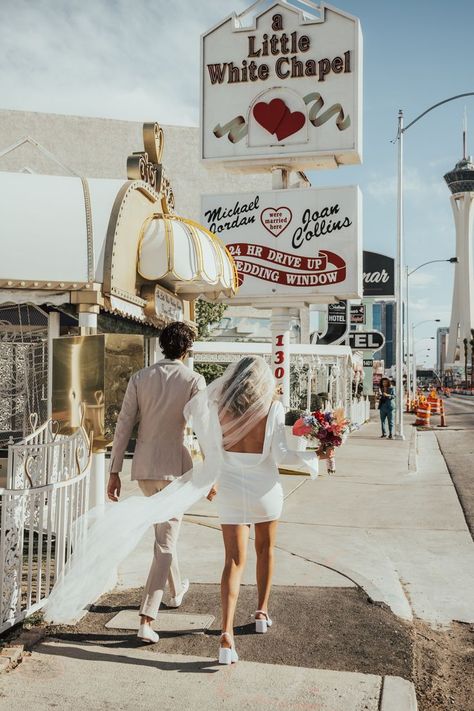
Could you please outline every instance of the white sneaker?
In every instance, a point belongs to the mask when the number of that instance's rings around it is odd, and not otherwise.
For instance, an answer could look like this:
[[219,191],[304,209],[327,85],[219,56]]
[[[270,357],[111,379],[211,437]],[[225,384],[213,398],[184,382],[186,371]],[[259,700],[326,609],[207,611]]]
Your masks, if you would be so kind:
[[157,643],[159,640],[159,635],[154,631],[149,623],[140,624],[137,635],[138,638],[145,642],[153,644]]
[[182,590],[179,594],[174,597],[170,598],[169,602],[168,602],[167,606],[171,608],[179,608],[182,603],[183,599],[185,595],[189,589],[190,585],[189,579],[184,579],[182,583]]

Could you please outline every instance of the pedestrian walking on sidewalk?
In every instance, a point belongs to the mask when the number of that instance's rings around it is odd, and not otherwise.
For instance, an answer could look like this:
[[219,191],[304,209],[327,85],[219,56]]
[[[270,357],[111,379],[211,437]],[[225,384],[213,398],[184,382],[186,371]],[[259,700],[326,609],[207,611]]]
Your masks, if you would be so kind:
[[[131,376],[117,422],[111,456],[110,475],[107,490],[109,500],[118,501],[121,485],[120,476],[125,452],[134,427],[139,422],[136,446],[132,466],[132,480],[136,480],[143,494],[149,498],[161,491],[192,468],[192,459],[183,442],[186,422],[184,415],[184,407],[199,391],[205,388],[204,378],[186,367],[183,361],[194,344],[195,332],[191,326],[181,322],[174,322],[165,327],[160,336],[160,345],[165,358]],[[140,623],[138,637],[144,641],[153,643],[158,641],[158,634],[151,628],[151,623],[157,616],[165,587],[168,582],[171,595],[168,607],[179,607],[189,586],[189,580],[181,579],[176,550],[182,515],[178,515],[155,525],[154,554],[140,609]]]
[[393,439],[394,412],[395,408],[395,394],[394,381],[390,381],[388,377],[383,377],[380,382],[379,389],[380,387],[379,408],[382,432],[381,437],[383,438],[387,438],[386,429],[386,422],[388,425],[388,438]]

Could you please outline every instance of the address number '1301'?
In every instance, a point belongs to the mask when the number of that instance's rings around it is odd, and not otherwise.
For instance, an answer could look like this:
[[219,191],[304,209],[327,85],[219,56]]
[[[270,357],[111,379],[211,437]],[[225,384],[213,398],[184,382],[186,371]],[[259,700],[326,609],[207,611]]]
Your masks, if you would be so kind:
[[[277,350],[275,353],[274,365],[277,366],[274,371],[274,376],[276,380],[280,380],[284,378],[285,372],[284,364],[285,362],[285,354],[283,350]],[[283,341],[284,337],[283,335],[277,335],[275,341],[277,347],[283,347],[284,343]]]

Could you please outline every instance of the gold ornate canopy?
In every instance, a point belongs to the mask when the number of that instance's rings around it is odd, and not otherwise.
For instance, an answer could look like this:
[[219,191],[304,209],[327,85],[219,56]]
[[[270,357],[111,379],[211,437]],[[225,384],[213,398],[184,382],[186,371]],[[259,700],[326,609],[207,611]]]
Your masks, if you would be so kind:
[[234,295],[237,289],[237,273],[233,259],[220,239],[198,223],[174,214],[174,197],[170,181],[161,163],[164,141],[163,131],[158,124],[144,124],[143,130],[145,151],[131,154],[126,161],[129,181],[118,194],[109,224],[104,261],[104,289],[108,305],[114,310],[123,311],[132,316],[143,308],[149,320],[160,321],[160,314],[152,315],[156,292],[151,296],[156,283],[168,291],[170,297],[192,301],[199,297],[217,300]]
[[235,290],[235,269],[232,258],[225,247],[215,235],[197,223],[171,214],[154,214],[144,225],[139,248],[137,268],[139,274],[145,279],[159,282],[189,301],[201,295],[217,300]]

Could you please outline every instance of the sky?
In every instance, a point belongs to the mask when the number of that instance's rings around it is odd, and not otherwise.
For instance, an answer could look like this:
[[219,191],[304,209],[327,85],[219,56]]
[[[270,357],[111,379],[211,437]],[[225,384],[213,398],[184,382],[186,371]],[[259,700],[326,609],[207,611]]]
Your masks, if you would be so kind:
[[[95,116],[139,121],[156,120],[162,124],[199,125],[199,65],[200,35],[232,11],[240,12],[251,4],[250,0],[89,0],[0,0],[0,108]],[[334,171],[307,172],[314,186],[359,184],[364,196],[363,248],[396,256],[396,146],[390,141],[395,137],[398,110],[403,108],[406,124],[431,105],[456,94],[474,91],[474,77],[472,57],[473,0],[398,0],[334,0],[337,7],[360,18],[364,40],[364,153],[362,166],[346,166]],[[405,133],[405,260],[411,269],[428,260],[448,258],[455,255],[455,235],[448,190],[442,177],[462,156],[461,130],[465,106],[468,114],[468,152],[474,153],[474,96],[439,107]],[[417,327],[417,362],[431,364],[435,356],[434,335],[438,325],[449,325],[454,267],[446,262],[424,267],[410,278],[410,308],[414,323],[440,317],[440,324],[430,322]]]

